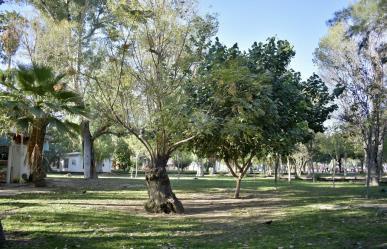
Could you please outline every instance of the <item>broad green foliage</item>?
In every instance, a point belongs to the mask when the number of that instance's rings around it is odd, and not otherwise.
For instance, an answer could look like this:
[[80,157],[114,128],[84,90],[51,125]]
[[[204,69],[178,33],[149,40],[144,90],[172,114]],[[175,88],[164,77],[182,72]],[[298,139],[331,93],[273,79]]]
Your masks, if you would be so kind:
[[49,67],[34,65],[30,67],[20,65],[18,70],[1,75],[2,79],[0,83],[2,87],[0,94],[1,99],[0,104],[2,109],[6,110],[6,114],[14,123],[19,128],[25,129],[37,119],[46,120],[47,122],[62,128],[69,128],[75,126],[71,123],[62,119],[64,113],[79,114],[85,114],[85,109],[78,95],[71,91],[66,90],[65,84],[61,82],[63,75],[55,75]]
[[273,104],[268,95],[270,91],[268,88],[269,81],[265,75],[257,75],[250,72],[248,65],[247,57],[241,52],[240,52],[236,44],[229,50],[216,39],[215,45],[211,46],[205,61],[199,70],[200,78],[190,86],[193,88],[186,91],[193,95],[188,105],[192,105],[201,110],[204,116],[204,130],[194,139],[200,151],[208,156],[215,155],[221,158],[243,158],[251,154],[255,154],[255,149],[262,144],[262,126],[256,124],[262,124],[265,119],[268,124],[270,118],[270,108]]
[[236,44],[229,49],[217,40],[210,48],[198,70],[199,77],[188,86],[186,92],[190,95],[187,106],[192,106],[201,116],[201,129],[191,142],[191,146],[202,156],[213,157],[224,160],[231,173],[237,180],[235,198],[239,197],[240,182],[250,167],[254,157],[262,158],[269,153],[273,155],[288,155],[295,147],[297,143],[306,142],[313,137],[314,132],[323,131],[323,123],[336,106],[329,103],[334,99],[334,95],[330,95],[326,86],[317,75],[313,75],[305,82],[301,81],[300,74],[288,69],[288,65],[295,54],[291,45],[286,41],[270,39],[265,43],[254,43],[251,49],[246,52],[241,52]]
[[314,132],[323,131],[323,123],[337,106],[330,104],[334,97],[328,93],[328,89],[317,75],[313,75],[305,82],[301,81],[300,75],[287,68],[295,52],[287,41],[276,41],[272,37],[266,44],[260,43],[254,43],[248,53],[242,53],[236,45],[228,49],[217,40],[211,47],[206,58],[199,71],[200,77],[198,81],[193,83],[187,91],[193,95],[189,103],[202,111],[206,125],[200,135],[195,138],[195,143],[201,152],[207,155],[216,155],[221,158],[233,158],[239,160],[250,155],[259,155],[270,151],[283,154],[289,153],[296,143],[309,140]]

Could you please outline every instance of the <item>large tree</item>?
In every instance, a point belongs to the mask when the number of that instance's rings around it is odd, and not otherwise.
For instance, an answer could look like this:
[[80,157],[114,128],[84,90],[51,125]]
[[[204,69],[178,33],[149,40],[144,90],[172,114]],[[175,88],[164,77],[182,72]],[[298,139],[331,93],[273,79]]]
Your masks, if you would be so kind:
[[232,175],[237,179],[236,185],[235,198],[239,198],[240,184],[250,166],[254,156],[262,157],[269,153],[276,158],[276,173],[281,155],[288,155],[297,143],[306,141],[312,137],[313,131],[323,130],[322,124],[335,107],[329,103],[333,98],[324,84],[315,74],[305,82],[300,79],[300,74],[288,69],[289,64],[295,53],[288,41],[270,39],[265,43],[254,43],[248,53],[242,53],[236,45],[228,49],[217,40],[210,48],[203,63],[198,70],[200,77],[197,82],[193,82],[192,89],[187,89],[192,95],[192,99],[189,105],[195,106],[208,121],[202,129],[202,133],[193,140],[194,147],[201,153],[207,156],[215,155],[225,161]]
[[[100,88],[99,94],[96,99],[99,103],[99,108],[104,110],[106,116],[123,127],[140,141],[149,154],[150,162],[144,169],[149,198],[145,206],[146,210],[150,212],[180,213],[184,211],[183,206],[172,190],[169,178],[166,171],[167,161],[178,147],[191,139],[195,136],[195,120],[191,117],[192,110],[189,106],[184,105],[186,96],[183,86],[195,75],[193,71],[195,62],[199,60],[208,38],[213,34],[215,27],[215,20],[211,17],[201,17],[196,14],[196,7],[193,1],[151,0],[129,2],[126,6],[116,5],[111,9],[115,16],[115,24],[106,28],[109,38],[100,51],[104,56],[103,67],[90,76]],[[130,11],[134,9],[138,12]]]
[[378,185],[383,155],[383,141],[386,131],[386,89],[384,67],[387,61],[386,38],[386,24],[385,20],[386,6],[385,1],[381,0],[372,1],[362,0],[336,13],[334,18],[328,22],[330,27],[327,35],[322,38],[315,53],[316,61],[326,82],[343,88],[344,92],[341,96],[341,119],[360,128],[366,155],[366,163],[368,171],[367,185]]
[[[36,20],[31,20],[31,26],[25,38],[25,42],[24,46],[28,52],[32,62],[49,65],[57,71],[66,73],[68,79],[71,83],[71,87],[81,96],[83,101],[89,106],[90,114],[87,118],[84,117],[77,121],[80,122],[84,170],[84,176],[86,179],[93,178],[97,178],[97,174],[95,160],[94,142],[102,135],[108,133],[112,124],[99,113],[99,109],[92,104],[93,96],[89,93],[94,91],[95,86],[90,81],[86,75],[97,66],[97,61],[100,57],[95,54],[96,50],[94,49],[100,41],[106,38],[103,34],[101,30],[111,22],[112,17],[106,0],[81,0],[67,1],[55,0],[49,1],[29,0],[24,1],[36,8],[40,14]],[[112,1],[111,4],[121,4],[122,1]]]
[[230,48],[222,45],[217,38],[215,43],[211,46],[204,61],[198,70],[199,77],[187,90],[191,95],[188,104],[200,110],[203,117],[206,121],[202,127],[200,133],[192,142],[194,148],[200,156],[209,157],[214,157],[224,160],[231,173],[236,179],[236,188],[234,197],[239,199],[240,186],[242,180],[251,165],[251,161],[256,155],[261,153],[266,144],[263,141],[263,126],[273,122],[274,110],[274,102],[269,98],[270,90],[269,85],[270,79],[268,75],[252,73],[248,66],[248,56],[241,52],[236,44]]

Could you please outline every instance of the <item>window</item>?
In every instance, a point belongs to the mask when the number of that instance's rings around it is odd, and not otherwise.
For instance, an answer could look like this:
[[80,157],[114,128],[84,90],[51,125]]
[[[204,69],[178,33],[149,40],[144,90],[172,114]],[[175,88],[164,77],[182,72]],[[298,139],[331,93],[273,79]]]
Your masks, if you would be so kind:
[[64,158],[64,169],[67,169],[68,167],[69,161],[70,160],[66,158],[65,160]]
[[0,160],[7,160],[8,158],[8,146],[0,146]]
[[71,161],[71,165],[76,166],[76,159],[72,159]]

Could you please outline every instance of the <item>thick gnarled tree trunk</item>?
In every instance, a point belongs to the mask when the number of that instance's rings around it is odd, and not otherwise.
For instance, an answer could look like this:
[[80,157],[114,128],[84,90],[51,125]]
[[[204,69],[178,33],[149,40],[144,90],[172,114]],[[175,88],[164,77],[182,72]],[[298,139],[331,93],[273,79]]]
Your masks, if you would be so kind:
[[172,190],[169,178],[166,171],[167,162],[169,158],[168,156],[158,156],[151,165],[147,165],[144,169],[145,173],[146,183],[148,191],[148,200],[145,204],[145,211],[152,213],[177,213],[179,214],[184,213],[184,207],[180,201],[175,195]]
[[33,122],[32,127],[32,131],[29,138],[28,143],[28,148],[27,152],[28,158],[28,163],[31,169],[31,175],[32,181],[36,187],[43,187],[46,185],[45,180],[46,173],[43,164],[43,150],[44,140],[48,123],[45,119],[38,119]]

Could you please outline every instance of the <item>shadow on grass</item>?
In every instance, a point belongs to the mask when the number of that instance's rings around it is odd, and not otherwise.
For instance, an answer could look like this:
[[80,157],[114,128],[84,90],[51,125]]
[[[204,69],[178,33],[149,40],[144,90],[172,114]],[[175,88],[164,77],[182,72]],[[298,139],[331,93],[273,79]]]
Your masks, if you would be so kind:
[[[78,211],[67,210],[63,213],[37,212],[30,212],[32,217],[28,220],[24,220],[26,227],[14,229],[7,233],[9,241],[6,248],[69,248],[161,248],[223,248],[242,248],[245,244],[251,248],[275,248],[282,247],[287,248],[291,245],[295,248],[377,248],[387,242],[387,218],[375,216],[375,209],[347,209],[345,210],[311,210],[299,212],[290,212],[285,216],[280,217],[268,225],[249,217],[242,218],[231,221],[219,220],[208,220],[204,222],[186,218],[176,219],[172,216],[167,216],[155,218],[147,218],[119,212],[108,212],[104,211],[89,213],[90,210]],[[18,216],[4,220],[5,229],[9,226],[8,224],[16,221]],[[29,229],[33,226],[37,229]],[[52,225],[54,221],[57,225]]]

